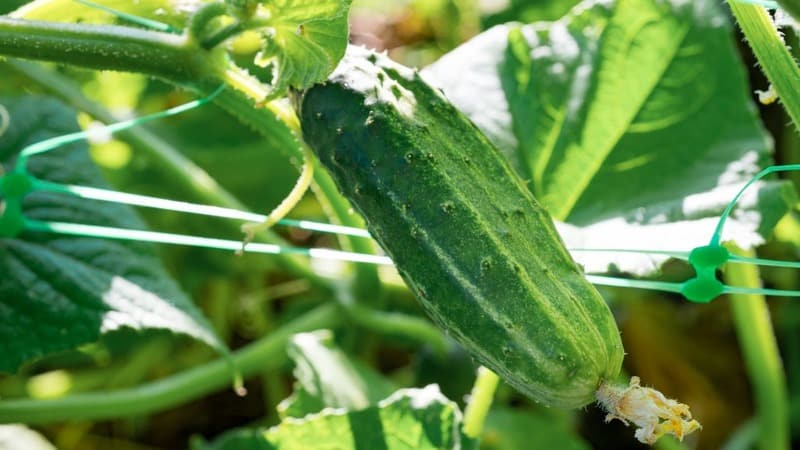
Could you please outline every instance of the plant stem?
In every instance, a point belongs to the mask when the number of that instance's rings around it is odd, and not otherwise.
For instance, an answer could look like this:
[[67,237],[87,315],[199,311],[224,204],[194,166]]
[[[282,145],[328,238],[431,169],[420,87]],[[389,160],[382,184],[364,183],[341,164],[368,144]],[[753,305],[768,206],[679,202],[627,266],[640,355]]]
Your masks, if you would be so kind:
[[[755,403],[758,426],[758,445],[761,450],[788,450],[790,446],[789,422],[786,384],[782,365],[766,302],[763,295],[730,294],[730,302],[735,326],[755,395]],[[727,284],[756,288],[761,287],[760,276],[757,266],[745,264],[729,264],[723,274]],[[731,249],[738,254],[751,257],[755,256],[753,251],[742,251]]]
[[496,390],[499,383],[499,378],[494,372],[482,366],[478,368],[477,375],[464,415],[464,422],[463,431],[469,438],[479,439],[483,431],[485,420],[491,407]]
[[201,44],[204,48],[209,49],[213,48],[222,43],[226,40],[246,30],[244,24],[240,22],[236,22],[214,33],[214,34],[203,40]]
[[768,13],[764,7],[735,0],[728,0],[728,4],[757,59],[763,71],[775,90],[797,129],[800,129],[800,71]]
[[[72,395],[52,400],[6,399],[0,401],[0,423],[17,423],[36,424],[80,420],[98,420],[154,413],[223,388],[231,383],[229,362],[220,359],[185,371],[161,380],[128,389]],[[335,327],[341,322],[341,313],[336,304],[325,304],[309,312],[232,354],[232,358],[244,377],[279,367],[286,361],[285,347],[290,337],[296,333],[318,329]]]
[[[246,206],[221,186],[205,171],[164,140],[144,127],[135,127],[118,133],[120,137],[129,143],[135,148],[144,152],[163,170],[169,174],[171,180],[193,194],[197,201],[207,204],[241,210],[248,210]],[[86,98],[75,83],[63,76],[32,63],[13,59],[9,59],[4,62],[11,68],[78,109],[105,123],[112,123],[118,120],[113,114],[100,105]],[[305,278],[318,287],[326,289],[330,287],[329,281],[318,276],[310,270],[307,260],[291,255],[276,255],[284,268],[296,276]],[[265,231],[257,235],[260,241],[282,245],[287,245],[280,237],[270,231]],[[230,228],[238,230],[238,226],[232,222],[225,222],[230,224]],[[280,133],[273,133],[273,138]]]
[[448,343],[442,331],[424,319],[401,313],[380,311],[357,303],[350,305],[345,305],[344,312],[355,324],[384,335],[396,335],[406,337],[415,341],[429,344],[438,355],[443,356],[447,353]]
[[671,436],[663,436],[652,446],[657,450],[686,450],[686,447],[679,441]]
[[172,80],[178,83],[195,83],[219,76],[220,62],[185,36],[121,26],[74,24],[23,20],[0,16],[0,55],[72,64],[92,69],[134,71]]

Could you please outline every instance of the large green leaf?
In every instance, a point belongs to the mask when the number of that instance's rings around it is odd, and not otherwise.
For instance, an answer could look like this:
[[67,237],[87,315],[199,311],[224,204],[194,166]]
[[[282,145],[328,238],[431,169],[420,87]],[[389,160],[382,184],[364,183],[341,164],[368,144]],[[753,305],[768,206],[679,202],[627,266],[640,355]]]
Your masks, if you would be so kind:
[[[151,246],[138,243],[125,243],[89,238],[80,238],[25,232],[17,238],[0,239],[0,349],[0,371],[15,371],[23,363],[33,358],[96,341],[103,334],[122,328],[167,330],[196,338],[223,352],[226,346],[216,338],[207,321],[165,272]],[[51,137],[77,131],[75,113],[56,101],[41,96],[0,100],[8,111],[11,119],[10,127],[0,137],[0,162],[7,168],[12,167],[17,153],[26,146]],[[24,216],[36,220],[80,223],[114,227],[143,229],[144,225],[129,207],[85,200],[53,193],[33,192],[24,199]],[[98,170],[91,163],[84,144],[74,145],[34,157],[29,164],[30,172],[39,178],[62,183],[96,186],[104,185]]]
[[288,351],[296,367],[294,372],[298,380],[295,393],[277,407],[283,422],[269,430],[241,429],[226,433],[211,444],[199,441],[193,443],[193,450],[288,450],[314,448],[345,450],[354,449],[396,450],[427,449],[473,449],[477,443],[461,434],[461,413],[457,405],[442,395],[437,386],[430,385],[423,389],[403,389],[392,393],[392,384],[370,368],[351,359],[335,345],[332,333],[326,330],[297,334],[292,338]]
[[301,419],[288,419],[277,426],[265,431],[239,430],[227,433],[212,444],[197,443],[192,447],[196,450],[289,450],[322,449],[352,450],[361,449],[380,450],[471,449],[476,444],[461,433],[461,414],[456,404],[442,396],[435,384],[422,389],[404,389],[398,391],[375,406],[357,411],[329,408]]
[[278,412],[282,418],[293,417],[301,418],[311,413],[316,413],[325,408],[343,408],[354,411],[375,405],[395,390],[393,384],[369,367],[351,359],[335,345],[332,333],[326,329],[314,332],[302,333],[293,336],[288,347],[288,354],[295,364],[294,374],[298,381],[294,393],[278,405]]
[[[727,19],[716,1],[599,0],[582,2],[560,21],[525,25],[502,25],[491,29],[442,58],[424,73],[500,147],[553,217],[574,225],[562,233],[569,247],[634,248],[681,250],[708,243],[718,216],[744,182],[770,162],[771,143],[758,120],[747,89],[744,69],[736,53]],[[757,184],[736,209],[722,236],[748,248],[761,243],[794,199],[793,190],[783,183],[769,182]],[[636,255],[575,253],[576,258],[590,271],[601,272],[612,268],[642,274],[654,272],[665,258]]]

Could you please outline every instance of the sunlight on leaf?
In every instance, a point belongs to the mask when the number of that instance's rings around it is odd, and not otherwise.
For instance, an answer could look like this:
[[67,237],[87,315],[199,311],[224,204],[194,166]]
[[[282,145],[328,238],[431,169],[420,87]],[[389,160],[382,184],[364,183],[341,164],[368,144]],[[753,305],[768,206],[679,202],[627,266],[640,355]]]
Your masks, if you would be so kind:
[[[138,243],[125,243],[96,239],[24,233],[20,237],[0,239],[0,273],[5,274],[0,286],[0,346],[0,371],[13,372],[23,363],[34,358],[96,341],[102,335],[122,328],[167,330],[199,339],[223,353],[227,352],[225,345],[214,334],[210,325],[191,301],[168,276],[151,246]],[[19,151],[27,145],[49,138],[78,130],[74,112],[54,100],[42,96],[0,100],[10,113],[12,126],[0,138],[0,163],[9,168]],[[43,192],[33,192],[24,199],[23,208],[26,217],[44,221],[58,221],[137,229],[144,229],[144,224],[129,207]],[[31,159],[30,170],[37,177],[55,182],[104,187],[102,178],[89,159],[85,144],[74,145]]]
[[394,386],[389,381],[369,367],[349,357],[335,345],[332,333],[326,329],[314,332],[297,334],[291,339],[287,351],[295,366],[294,374],[298,381],[294,394],[277,405],[280,417],[302,417],[310,413],[315,413],[325,408],[345,408],[351,410],[362,409],[374,405],[394,391]]
[[[686,250],[708,242],[717,218],[740,186],[763,167],[770,164],[771,143],[759,121],[746,84],[745,72],[734,48],[730,25],[720,5],[710,0],[691,2],[643,0],[583,1],[560,21],[496,26],[442,58],[423,72],[495,142],[554,218],[570,223],[561,229],[569,248],[593,247]],[[758,184],[735,211],[723,236],[749,248],[761,243],[795,199],[794,191],[784,183],[770,181]],[[655,271],[667,258],[637,255],[575,254],[588,271],[603,272],[612,269],[644,275]]]
[[265,431],[245,430],[235,430],[227,433],[211,444],[196,441],[193,450],[297,450],[313,448],[402,450],[437,449],[457,450],[474,448],[475,443],[461,433],[461,414],[456,404],[443,396],[434,384],[421,389],[400,389],[376,406],[356,411],[329,408],[301,419],[287,419],[279,425]]
[[56,450],[56,447],[50,443],[39,433],[23,425],[11,424],[9,425],[0,425],[0,449],[7,450]]

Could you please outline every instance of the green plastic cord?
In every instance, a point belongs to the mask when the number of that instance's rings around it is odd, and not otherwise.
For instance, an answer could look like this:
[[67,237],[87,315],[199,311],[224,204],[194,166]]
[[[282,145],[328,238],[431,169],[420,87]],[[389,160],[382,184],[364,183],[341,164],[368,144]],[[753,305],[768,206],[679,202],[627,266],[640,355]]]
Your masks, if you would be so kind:
[[208,96],[162,111],[152,114],[103,126],[95,130],[76,132],[44,140],[24,148],[20,153],[14,169],[15,173],[27,173],[27,163],[30,157],[51,151],[60,147],[86,139],[98,133],[113,133],[125,130],[135,126],[156,120],[174,116],[206,104],[213,100],[224,88],[224,84]]
[[[0,237],[14,237],[24,230],[99,238],[173,244],[234,251],[241,249],[241,242],[237,241],[139,230],[133,230],[69,223],[57,223],[26,220],[22,213],[22,198],[33,190],[42,190],[62,193],[90,199],[218,217],[251,221],[263,221],[267,216],[226,208],[209,206],[82,186],[66,185],[36,179],[26,174],[16,171],[0,178],[0,192],[5,196],[5,209],[0,217]],[[688,261],[696,271],[696,277],[683,282],[667,282],[618,278],[599,275],[586,275],[587,280],[598,285],[657,290],[682,294],[688,301],[706,303],[725,293],[800,296],[800,291],[737,287],[725,285],[717,279],[716,271],[727,262],[786,267],[800,267],[800,263],[743,257],[730,254],[725,248],[718,244],[724,223],[746,188],[769,173],[800,169],[800,165],[775,166],[762,170],[740,190],[721,216],[709,245],[695,248],[690,252],[655,250],[601,248],[589,249],[569,249],[573,252],[608,252],[660,254]],[[287,247],[271,244],[252,244],[248,249],[254,253],[273,254],[296,254],[314,258],[383,265],[391,265],[392,261],[385,256],[318,248]],[[283,225],[316,231],[369,238],[369,233],[364,229],[300,220],[281,220]],[[75,138],[76,132],[67,139],[53,138],[48,146],[43,145],[31,146],[29,155],[51,150]],[[126,121],[128,127],[142,121]],[[190,106],[184,105],[173,110],[185,110]]]
[[[58,234],[63,235],[119,240],[182,245],[213,249],[237,251],[241,249],[241,241],[221,239],[151,231],[126,229],[71,223],[37,221],[33,220],[25,220],[25,230]],[[391,259],[385,256],[356,253],[323,248],[285,247],[273,244],[252,243],[248,245],[248,252],[267,254],[298,254],[313,258],[383,265],[392,265]]]
[[800,164],[791,164],[787,165],[774,165],[766,168],[759,172],[748,181],[738,192],[732,201],[728,205],[720,217],[720,218],[710,241],[710,246],[719,245],[721,238],[722,229],[726,221],[729,217],[735,205],[744,193],[746,189],[761,179],[770,174],[789,171],[796,171],[800,170]]
[[[62,193],[89,199],[253,222],[264,222],[269,216],[226,208],[183,202],[83,186],[67,185],[35,179],[27,173],[27,161],[31,157],[86,138],[97,131],[81,131],[38,142],[22,150],[12,173],[0,177],[0,192],[4,197],[3,208],[0,212],[0,237],[15,237],[24,230],[111,239],[176,244],[235,251],[241,249],[241,242],[221,239],[137,230],[132,230],[68,223],[57,223],[25,220],[22,209],[22,198],[35,189]],[[682,282],[667,282],[626,279],[597,275],[587,275],[588,281],[600,285],[647,289],[679,293],[692,302],[706,303],[725,293],[800,296],[800,291],[795,291],[727,286],[717,279],[717,271],[728,262],[785,267],[800,267],[800,263],[733,256],[720,244],[722,230],[735,205],[749,187],[767,175],[778,172],[800,170],[800,164],[767,167],[755,175],[740,189],[721,215],[708,245],[695,248],[690,252],[658,250],[600,248],[588,249],[570,249],[571,252],[602,252],[659,254],[685,260],[695,269],[696,277]],[[272,244],[253,244],[247,248],[252,252],[268,254],[297,254],[315,258],[385,265],[393,264],[388,257],[362,253],[316,248],[285,247]],[[120,131],[154,120],[176,115],[208,103],[222,91],[222,86],[209,96],[154,114],[105,126],[99,131],[109,133]],[[369,233],[364,229],[308,221],[284,219],[279,224],[314,231],[369,238]]]
[[[67,185],[40,180],[16,170],[0,178],[0,192],[5,198],[4,209],[0,218],[0,237],[13,237],[25,230],[79,236],[121,240],[174,244],[235,251],[242,247],[239,241],[138,230],[121,229],[80,224],[33,221],[25,219],[22,212],[22,198],[33,190],[53,191],[90,199],[225,218],[262,222],[267,216],[226,208],[209,206],[82,186]],[[800,296],[800,291],[741,287],[725,285],[717,279],[717,272],[726,262],[771,266],[799,268],[800,263],[746,257],[733,255],[719,243],[724,223],[745,190],[758,180],[771,173],[800,169],[800,165],[771,166],[761,171],[743,186],[722,214],[708,245],[695,248],[690,252],[655,250],[601,248],[587,249],[570,249],[571,252],[603,252],[659,254],[688,261],[696,273],[694,278],[681,282],[626,279],[599,275],[586,275],[587,280],[598,285],[666,291],[680,294],[691,302],[708,303],[722,294],[756,294],[782,296]],[[247,248],[254,253],[273,254],[296,254],[314,258],[383,265],[392,265],[391,259],[385,256],[318,248],[287,247],[271,244],[252,244]],[[300,220],[281,220],[282,225],[317,231],[369,238],[369,233],[364,229]],[[75,140],[79,132],[46,141],[48,145],[40,143],[26,149],[29,156],[47,151]],[[121,122],[115,129],[121,129],[123,124],[129,127],[148,119],[174,114],[202,104],[201,100],[134,121]]]
[[102,5],[86,0],[72,0],[74,1],[94,9],[100,10],[111,14],[131,23],[140,25],[146,28],[152,29],[157,31],[176,34],[181,32],[168,24],[130,14]]
[[[192,214],[254,222],[264,222],[269,216],[230,208],[205,205],[121,192],[84,186],[68,185],[41,180],[32,179],[34,190],[38,190],[62,193],[83,198],[157,209],[188,213]],[[325,233],[367,238],[372,238],[368,231],[360,228],[351,227],[305,220],[281,219],[277,224],[300,229]]]
[[[81,224],[34,221],[25,219],[22,208],[22,201],[27,194],[35,190],[58,192],[84,198],[188,213],[258,222],[264,222],[268,216],[226,208],[195,204],[83,186],[66,185],[37,179],[26,172],[29,158],[81,140],[99,132],[112,133],[128,129],[143,123],[176,115],[201,106],[211,101],[223,90],[221,86],[211,95],[164,111],[134,119],[106,125],[99,130],[77,132],[48,139],[29,146],[22,150],[12,173],[0,176],[0,194],[4,195],[0,214],[0,237],[14,238],[25,230],[88,237],[184,245],[238,251],[242,242],[184,235],[94,226]],[[377,264],[392,264],[388,257],[318,248],[303,248],[285,247],[269,244],[254,244],[248,249],[255,253],[278,254],[300,254],[314,258]],[[364,229],[303,220],[282,219],[278,224],[314,231],[369,238],[369,233]]]
[[0,177],[0,195],[2,195],[4,200],[0,205],[0,237],[8,238],[17,236],[25,229],[26,225],[22,207],[22,200],[33,188],[31,178],[25,174],[11,173]]

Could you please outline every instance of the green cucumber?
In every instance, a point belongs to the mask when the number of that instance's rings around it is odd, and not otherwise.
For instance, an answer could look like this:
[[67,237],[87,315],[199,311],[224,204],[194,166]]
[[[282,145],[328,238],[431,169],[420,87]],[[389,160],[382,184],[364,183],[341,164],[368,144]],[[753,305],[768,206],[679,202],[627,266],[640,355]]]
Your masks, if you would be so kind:
[[480,363],[493,370],[512,386],[544,405],[567,408],[580,407],[594,401],[599,386],[618,377],[624,353],[619,332],[609,308],[594,287],[587,282],[560,239],[549,216],[486,137],[437,90],[425,83],[416,71],[393,62],[388,57],[353,46],[327,82],[312,87],[297,98],[304,138],[333,176],[340,190],[366,219],[369,230],[395,262],[397,269],[432,319],[471,352]]

